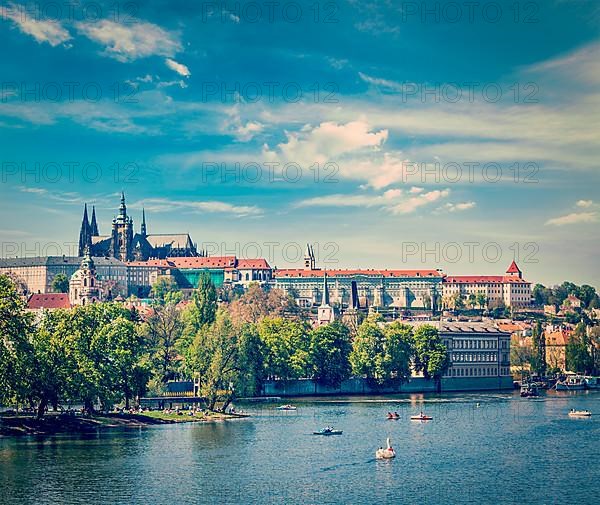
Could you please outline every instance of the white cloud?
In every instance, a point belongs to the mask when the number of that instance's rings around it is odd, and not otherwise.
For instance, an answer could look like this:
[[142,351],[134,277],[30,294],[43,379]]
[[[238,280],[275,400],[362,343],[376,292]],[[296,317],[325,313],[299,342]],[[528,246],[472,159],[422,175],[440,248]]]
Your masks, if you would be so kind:
[[182,76],[187,77],[189,77],[191,74],[187,66],[183,64],[179,63],[174,60],[167,58],[165,62],[167,66],[168,67],[176,72]]
[[585,208],[589,208],[593,206],[594,204],[595,203],[591,200],[580,200],[576,202],[576,206],[578,207]]
[[279,144],[274,151],[267,148],[265,152],[274,158],[279,157],[283,158],[287,161],[292,161],[309,166],[315,163],[321,164],[336,160],[346,155],[364,150],[371,152],[378,150],[388,138],[388,130],[373,131],[365,121],[358,120],[342,124],[334,122],[324,122],[315,128],[307,124],[298,132],[286,132],[287,141]]
[[593,223],[598,221],[598,217],[597,213],[593,212],[583,212],[579,213],[573,213],[555,218],[550,219],[544,224],[558,226],[571,225],[583,223]]
[[306,199],[296,203],[294,207],[319,207],[323,206],[334,207],[380,207],[394,214],[409,214],[421,207],[426,206],[436,201],[446,197],[450,194],[450,190],[446,189],[442,190],[436,190],[414,196],[406,196],[404,191],[400,189],[391,189],[379,194],[368,193],[364,194],[334,194],[321,197],[317,197]]
[[72,38],[68,30],[63,27],[60,22],[52,20],[39,20],[29,14],[23,6],[9,2],[8,8],[2,10],[3,15],[0,18],[4,17],[9,19],[14,22],[21,32],[31,36],[39,43],[47,43],[54,47],[66,42]]
[[171,200],[163,198],[150,198],[130,204],[132,208],[139,209],[144,208],[148,211],[157,212],[169,212],[185,210],[200,213],[204,212],[217,213],[224,213],[233,214],[240,217],[247,216],[258,216],[262,214],[262,210],[258,207],[254,206],[239,206],[220,201],[191,201]]
[[103,46],[105,54],[122,62],[126,62],[154,55],[158,56],[171,57],[182,50],[181,42],[176,34],[167,31],[157,25],[147,22],[138,22],[126,25],[105,19],[97,22],[81,22],[76,24],[77,30],[85,36]]
[[473,208],[476,206],[476,202],[470,201],[469,202],[451,203],[447,203],[442,207],[437,210],[442,211],[452,212],[468,210]]

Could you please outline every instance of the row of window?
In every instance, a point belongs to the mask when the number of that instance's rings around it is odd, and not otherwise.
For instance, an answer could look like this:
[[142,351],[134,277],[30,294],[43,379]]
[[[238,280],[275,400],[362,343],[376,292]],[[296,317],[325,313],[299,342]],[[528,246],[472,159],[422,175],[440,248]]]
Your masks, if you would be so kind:
[[496,353],[489,353],[485,352],[483,353],[452,353],[452,360],[455,362],[493,362],[497,361],[498,357]]
[[470,339],[453,339],[453,349],[497,349],[497,341],[488,339],[483,340],[479,339],[478,340]]
[[452,368],[448,371],[447,375],[453,377],[475,377],[496,376],[500,375],[505,376],[509,375],[509,367],[460,367],[458,368]]

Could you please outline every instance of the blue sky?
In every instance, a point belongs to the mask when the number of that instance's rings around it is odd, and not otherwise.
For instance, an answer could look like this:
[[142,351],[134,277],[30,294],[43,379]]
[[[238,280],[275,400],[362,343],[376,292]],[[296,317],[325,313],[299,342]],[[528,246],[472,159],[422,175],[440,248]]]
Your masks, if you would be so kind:
[[77,238],[83,203],[96,204],[101,233],[107,233],[123,189],[137,226],[144,206],[150,233],[189,232],[197,243],[215,254],[264,255],[276,266],[294,266],[301,244],[316,242],[320,263],[332,267],[399,268],[441,268],[450,274],[502,274],[515,255],[528,280],[550,284],[568,280],[600,286],[597,252],[600,241],[599,151],[600,9],[596,1],[482,2],[469,12],[468,2],[278,2],[182,2],[84,2],[73,5],[42,1],[31,4],[4,2],[0,4],[1,69],[0,116],[2,255],[50,252],[56,243],[66,252]]

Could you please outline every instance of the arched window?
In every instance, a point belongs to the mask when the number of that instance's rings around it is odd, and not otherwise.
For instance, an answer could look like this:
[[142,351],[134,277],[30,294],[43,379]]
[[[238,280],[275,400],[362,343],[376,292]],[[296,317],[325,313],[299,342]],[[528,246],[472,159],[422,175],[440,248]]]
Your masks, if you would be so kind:
[[245,280],[248,281],[249,279],[249,275],[247,272],[245,275]]
[[84,278],[84,287],[87,287],[87,278]]
[[94,280],[92,277],[90,280],[91,285],[90,283],[91,287],[94,287]]

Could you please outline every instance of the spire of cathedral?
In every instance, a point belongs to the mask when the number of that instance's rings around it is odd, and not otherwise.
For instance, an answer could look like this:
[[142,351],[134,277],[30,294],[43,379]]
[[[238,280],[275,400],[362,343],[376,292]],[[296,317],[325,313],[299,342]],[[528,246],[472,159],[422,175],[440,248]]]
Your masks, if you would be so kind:
[[98,236],[99,234],[96,218],[95,211],[95,206],[93,206],[92,209],[92,214],[90,226],[91,230],[91,236]]
[[145,209],[142,209],[142,216],[141,231],[141,235],[145,237],[147,234],[146,224],[145,217]]
[[80,231],[78,249],[78,256],[83,256],[85,250],[87,246],[91,245],[91,241],[90,226],[88,218],[87,208],[87,204],[84,204],[84,212],[81,226]]
[[119,212],[120,215],[125,217],[126,215],[126,208],[124,192],[122,190]]

